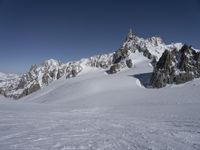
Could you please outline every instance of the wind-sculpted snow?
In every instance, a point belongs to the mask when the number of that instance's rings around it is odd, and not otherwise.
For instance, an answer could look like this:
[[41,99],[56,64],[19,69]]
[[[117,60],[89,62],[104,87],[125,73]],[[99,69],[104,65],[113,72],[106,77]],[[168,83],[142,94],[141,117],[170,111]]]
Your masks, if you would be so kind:
[[[195,80],[181,86],[170,86],[160,89],[145,89],[135,83],[140,79],[135,78],[139,72],[142,76],[142,69],[132,69],[113,75],[107,75],[102,72],[95,72],[89,75],[86,74],[78,77],[67,80],[63,78],[40,90],[24,98],[20,101],[0,101],[0,150],[25,150],[29,149],[34,150],[69,150],[94,150],[98,149],[107,150],[127,150],[131,149],[144,150],[161,150],[159,149],[167,150],[171,149],[178,150],[200,150],[200,105],[199,96],[200,80]],[[144,69],[149,72],[152,69],[147,64],[139,66]]]
[[[106,150],[122,150],[136,149],[141,150],[158,149],[169,150],[167,149],[184,150],[188,149],[193,150],[198,150],[200,147],[200,124],[199,120],[195,120],[171,117],[158,120],[154,118],[137,118],[133,113],[133,116],[117,112],[114,113],[112,109],[105,109],[99,108],[89,109],[73,110],[65,112],[55,111],[38,111],[34,112],[35,109],[31,108],[33,112],[13,112],[13,110],[8,107],[6,112],[0,112],[1,118],[0,123],[0,149],[3,150],[25,150],[29,149],[34,150],[56,150],[95,150],[99,149]],[[162,109],[155,106],[148,106],[152,109]],[[169,105],[168,109],[172,109]],[[136,107],[132,106],[134,110]],[[142,109],[144,107],[138,106]],[[195,107],[191,107],[193,110]]]

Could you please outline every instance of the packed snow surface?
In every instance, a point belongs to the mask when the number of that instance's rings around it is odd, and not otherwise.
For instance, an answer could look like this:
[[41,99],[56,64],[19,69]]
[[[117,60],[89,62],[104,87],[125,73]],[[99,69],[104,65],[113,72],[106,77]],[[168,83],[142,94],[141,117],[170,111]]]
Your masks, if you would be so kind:
[[0,97],[0,150],[162,150],[200,150],[200,108],[200,80],[196,79],[180,86],[174,85],[170,85],[161,89],[155,89],[145,88],[149,76],[152,68],[148,60],[142,58],[136,61],[132,69],[123,71],[113,75],[106,74],[104,70],[93,70],[88,67],[86,72],[75,78],[66,79],[62,78],[54,82],[48,86],[32,94],[17,101],[14,101]]

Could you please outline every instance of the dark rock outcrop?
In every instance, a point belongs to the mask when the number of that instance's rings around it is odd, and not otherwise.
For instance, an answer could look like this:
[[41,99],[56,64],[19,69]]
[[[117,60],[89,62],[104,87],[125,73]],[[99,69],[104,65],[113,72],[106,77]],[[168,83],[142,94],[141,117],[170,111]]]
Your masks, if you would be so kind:
[[116,63],[118,64],[113,64],[107,72],[109,74],[111,74],[116,73],[120,71],[120,64]]
[[130,59],[128,60],[126,60],[126,64],[128,68],[132,68],[133,64],[132,60]]
[[3,88],[0,88],[0,95],[3,95],[4,97],[5,93],[5,92]]
[[68,73],[66,77],[67,78],[75,77],[84,69],[80,66],[82,65],[74,65],[70,66],[67,70]]
[[57,78],[58,79],[60,79],[63,75],[64,77],[65,72],[64,69],[58,69]]
[[184,45],[180,50],[175,49],[171,51],[166,50],[161,57],[155,66],[154,69],[152,76],[151,75],[150,85],[155,88],[160,88],[172,83],[179,84],[187,82],[199,77],[200,77],[200,52],[195,51],[191,46]]
[[119,62],[128,57],[128,49],[125,47],[126,48],[122,48],[116,51],[113,56],[113,64],[119,63]]
[[31,85],[30,86],[30,87],[25,88],[22,93],[17,94],[12,96],[13,98],[18,99],[28,95],[39,90],[41,88],[39,84],[40,83],[35,83]]
[[149,59],[152,59],[153,57],[151,53],[146,49],[143,51],[143,55]]
[[106,54],[102,55],[97,55],[93,57],[90,57],[87,62],[86,65],[92,67],[107,69],[108,68],[112,65],[113,59],[113,54]]

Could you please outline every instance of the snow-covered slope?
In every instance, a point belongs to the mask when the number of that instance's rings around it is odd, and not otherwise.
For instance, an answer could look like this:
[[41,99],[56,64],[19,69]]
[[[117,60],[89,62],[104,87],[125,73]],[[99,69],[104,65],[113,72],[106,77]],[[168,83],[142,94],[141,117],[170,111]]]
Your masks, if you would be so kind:
[[100,69],[92,70],[85,68],[87,71],[75,78],[71,78],[66,80],[64,76],[45,87],[23,98],[19,101],[0,101],[0,149],[5,150],[25,150],[29,149],[36,150],[42,149],[59,150],[73,149],[78,150],[128,150],[132,149],[141,150],[181,150],[200,150],[200,105],[199,96],[200,80],[198,79],[192,81],[178,86],[172,85],[159,89],[149,89],[144,87],[153,69],[150,64],[150,60],[144,57],[142,53],[137,52],[130,57],[137,59],[133,68],[124,70],[116,74],[111,75]]

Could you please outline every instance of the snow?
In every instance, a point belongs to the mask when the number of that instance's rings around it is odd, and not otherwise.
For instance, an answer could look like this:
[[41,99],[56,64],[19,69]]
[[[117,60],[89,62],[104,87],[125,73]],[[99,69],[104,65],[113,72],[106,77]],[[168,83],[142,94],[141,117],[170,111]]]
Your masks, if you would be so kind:
[[[65,79],[65,77],[53,82],[48,86],[32,94],[17,101],[13,101],[0,97],[0,150],[25,150],[29,149],[34,150],[42,150],[46,149],[53,150],[126,150],[134,149],[139,150],[181,150],[200,150],[200,103],[199,99],[200,79],[196,79],[181,86],[170,85],[161,89],[154,89],[144,88],[147,78],[153,70],[147,59],[143,59],[138,52],[133,69],[123,71],[116,74],[110,75],[105,74],[105,70],[93,70],[90,68],[85,68],[86,71],[75,78]],[[134,56],[130,56],[134,60]]]
[[48,59],[50,60],[46,60],[44,63],[45,65],[50,66],[59,66],[59,62],[57,60],[53,59]]
[[139,63],[147,61],[146,62],[150,61],[145,57],[144,58],[143,54],[137,51],[135,53],[131,53],[128,58],[128,59],[132,59],[132,60],[134,64],[135,65]]
[[2,78],[6,75],[4,73],[0,72],[0,78]]
[[5,74],[0,72],[0,88],[6,88],[10,86],[11,84],[14,88],[16,85],[19,81],[19,76],[16,74]]

